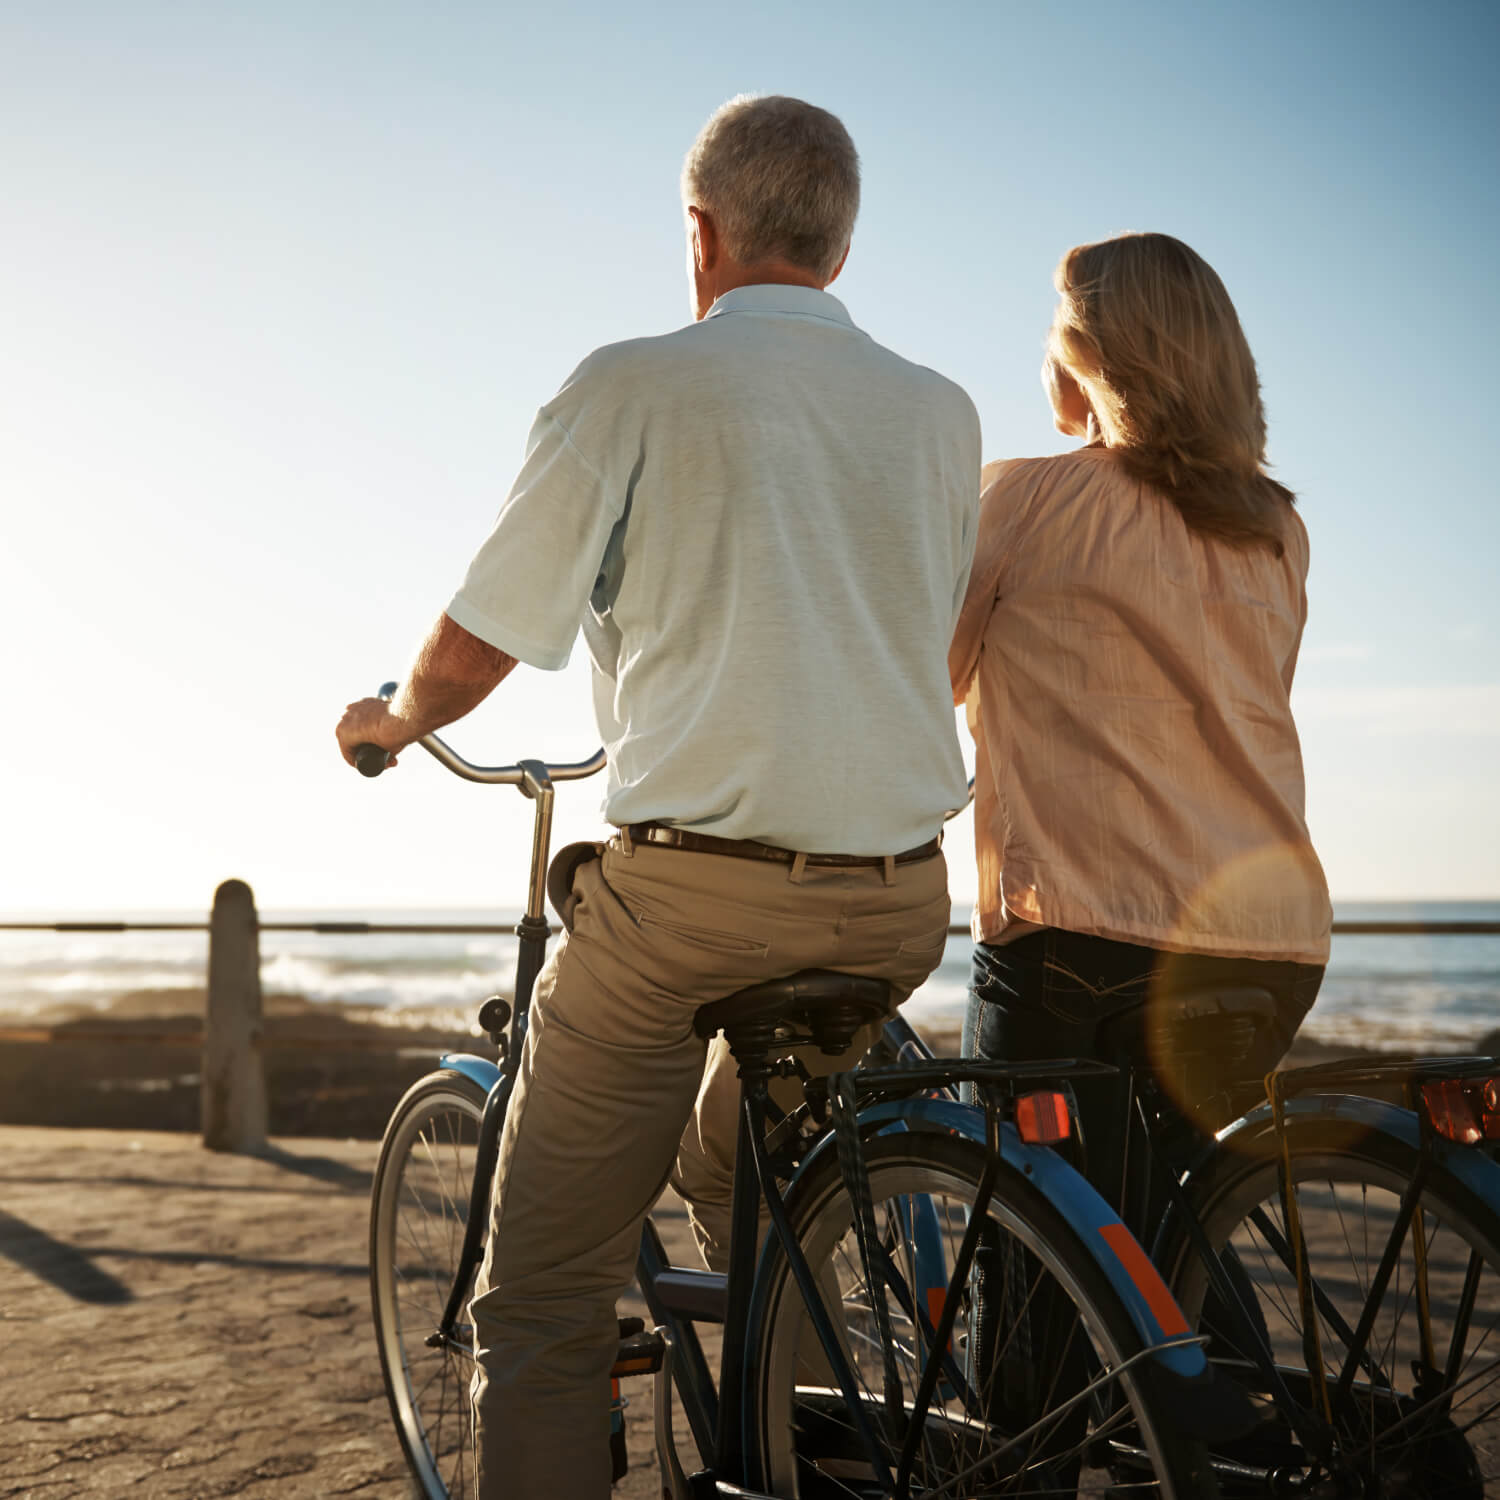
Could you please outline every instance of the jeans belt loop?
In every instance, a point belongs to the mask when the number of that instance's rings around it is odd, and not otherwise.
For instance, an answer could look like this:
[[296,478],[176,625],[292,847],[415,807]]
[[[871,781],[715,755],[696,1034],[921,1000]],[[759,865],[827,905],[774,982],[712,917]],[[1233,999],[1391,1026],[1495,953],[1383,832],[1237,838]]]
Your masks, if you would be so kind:
[[796,884],[801,884],[808,859],[806,852],[799,851],[794,853],[788,877],[789,883]]

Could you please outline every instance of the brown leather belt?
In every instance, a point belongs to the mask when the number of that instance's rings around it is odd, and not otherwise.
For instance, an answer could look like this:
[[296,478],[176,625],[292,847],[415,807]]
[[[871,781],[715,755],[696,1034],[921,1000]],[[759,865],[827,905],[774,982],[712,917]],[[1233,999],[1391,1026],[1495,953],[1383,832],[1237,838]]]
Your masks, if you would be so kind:
[[[658,823],[628,825],[627,831],[632,842],[740,858],[764,860],[792,864],[799,856],[798,851],[749,840],[736,840],[698,833]],[[807,866],[878,867],[885,865],[887,856],[828,853],[808,853],[801,856]],[[892,856],[896,865],[930,859],[939,851],[941,840],[935,837],[930,841]]]

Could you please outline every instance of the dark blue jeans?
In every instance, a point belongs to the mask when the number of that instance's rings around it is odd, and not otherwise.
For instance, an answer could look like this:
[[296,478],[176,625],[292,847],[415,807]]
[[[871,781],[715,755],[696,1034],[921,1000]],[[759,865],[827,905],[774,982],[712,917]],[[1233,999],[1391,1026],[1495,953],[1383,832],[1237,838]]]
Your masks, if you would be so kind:
[[[1317,994],[1324,968],[1300,963],[1178,954],[1058,929],[1046,929],[1001,946],[976,945],[964,1037],[964,1055],[1007,1060],[1077,1057],[1146,1065],[1175,1109],[1161,1127],[1173,1156],[1235,1116],[1259,1091],[1260,1081],[1280,1059]],[[1147,1056],[1142,1046],[1123,1041],[1133,1028],[1105,1026],[1116,1017],[1147,1007],[1158,997],[1206,985],[1253,986],[1269,990],[1277,1002],[1277,1016],[1256,1033],[1250,1052],[1221,1076],[1203,1076],[1202,1058],[1190,1079],[1174,1068],[1172,1058]],[[1126,1080],[1110,1078],[1075,1084],[1086,1175],[1116,1208],[1125,1201]],[[1126,1056],[1108,1055],[1100,1030],[1122,1039]]]

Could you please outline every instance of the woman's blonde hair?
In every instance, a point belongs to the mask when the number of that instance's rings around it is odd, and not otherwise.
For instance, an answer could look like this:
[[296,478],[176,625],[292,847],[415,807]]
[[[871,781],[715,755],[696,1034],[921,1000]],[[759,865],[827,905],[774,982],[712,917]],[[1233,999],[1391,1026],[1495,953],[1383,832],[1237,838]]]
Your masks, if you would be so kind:
[[1240,545],[1270,544],[1280,556],[1285,517],[1294,496],[1265,473],[1266,427],[1255,364],[1229,295],[1214,270],[1187,245],[1162,233],[1128,234],[1071,249],[1063,256],[1053,279],[1061,298],[1048,339],[1048,357],[1072,377],[1087,398],[1104,441],[1127,473],[1169,497],[1190,527]]

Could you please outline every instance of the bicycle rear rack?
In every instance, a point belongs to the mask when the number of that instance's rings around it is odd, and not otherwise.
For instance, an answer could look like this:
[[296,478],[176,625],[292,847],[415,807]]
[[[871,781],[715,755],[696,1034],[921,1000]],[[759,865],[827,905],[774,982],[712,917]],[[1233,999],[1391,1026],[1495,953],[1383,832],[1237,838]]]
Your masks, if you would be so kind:
[[1401,1055],[1381,1059],[1350,1058],[1283,1070],[1274,1075],[1276,1090],[1283,1099],[1329,1086],[1369,1085],[1407,1086],[1440,1080],[1483,1077],[1500,1071],[1500,1059],[1474,1055],[1433,1056]]

